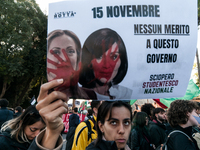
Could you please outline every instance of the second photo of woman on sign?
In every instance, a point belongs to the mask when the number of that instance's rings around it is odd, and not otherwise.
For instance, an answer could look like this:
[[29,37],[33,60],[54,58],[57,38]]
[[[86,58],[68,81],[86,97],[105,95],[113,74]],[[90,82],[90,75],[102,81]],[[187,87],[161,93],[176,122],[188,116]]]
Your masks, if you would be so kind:
[[82,51],[82,68],[80,74],[79,82],[84,88],[88,88],[94,90],[97,96],[98,100],[121,99],[130,99],[132,94],[132,90],[122,86],[118,85],[124,78],[127,72],[128,67],[128,63],[126,49],[125,45],[122,39],[118,34],[118,33],[108,28],[104,28],[96,31],[91,34],[86,40],[83,46]]

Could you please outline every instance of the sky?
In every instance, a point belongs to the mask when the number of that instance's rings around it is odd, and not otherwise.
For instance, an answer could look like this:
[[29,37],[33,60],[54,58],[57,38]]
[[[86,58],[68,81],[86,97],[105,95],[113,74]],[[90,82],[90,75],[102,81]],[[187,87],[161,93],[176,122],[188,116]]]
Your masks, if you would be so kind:
[[48,15],[48,11],[49,3],[58,2],[63,1],[65,0],[35,0],[37,4],[39,4],[40,7],[43,12]]

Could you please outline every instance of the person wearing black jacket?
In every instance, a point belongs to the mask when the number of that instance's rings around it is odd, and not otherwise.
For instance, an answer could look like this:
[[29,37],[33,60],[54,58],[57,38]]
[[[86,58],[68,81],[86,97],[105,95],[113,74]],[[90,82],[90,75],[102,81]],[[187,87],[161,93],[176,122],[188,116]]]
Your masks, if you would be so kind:
[[5,99],[0,99],[0,128],[1,130],[1,126],[7,121],[13,119],[13,112],[12,111],[7,109],[8,104],[9,106],[9,101]]
[[73,110],[73,113],[70,115],[69,120],[69,128],[66,138],[67,142],[66,146],[66,150],[71,150],[72,146],[75,133],[76,127],[77,127],[79,123],[78,109],[76,106]]
[[171,135],[167,143],[168,150],[198,150],[197,142],[196,141],[192,136],[192,127],[198,125],[198,121],[194,118],[199,116],[197,115],[196,110],[197,106],[194,102],[186,100],[177,100],[173,102],[172,102],[169,109],[167,114],[169,123],[173,128],[174,130],[178,130],[183,132],[189,136],[190,138],[190,139],[185,135],[182,133],[176,132],[171,134]]
[[77,115],[78,113],[78,109],[76,106],[73,110],[73,113],[70,115],[69,120],[69,129],[72,127],[77,127],[80,121],[79,120],[79,116]]
[[118,150],[116,143],[113,141],[109,141],[101,140],[98,144],[97,146],[95,143],[95,141],[90,144],[87,148],[87,150]]
[[153,119],[154,117],[153,121],[150,121],[149,126],[150,135],[152,139],[152,143],[154,144],[156,148],[162,144],[164,144],[165,141],[167,137],[166,130],[166,126],[164,124],[165,118],[166,120],[165,115],[165,110],[161,108],[155,108],[153,112]]
[[97,120],[97,130],[98,136],[96,140],[94,142],[90,143],[86,149],[87,150],[130,150],[130,149],[126,143],[127,143],[131,129],[132,113],[131,106],[125,102],[121,101],[104,101],[100,106],[98,109]]
[[44,129],[46,125],[45,124],[42,118],[39,114],[34,105],[30,106],[18,117],[10,120],[3,125],[1,129],[0,138],[0,150],[27,150],[34,139],[40,132],[40,131]]
[[22,107],[21,106],[17,106],[15,109],[15,115],[14,113],[13,118],[19,117],[22,113]]
[[131,150],[153,150],[154,148],[152,143],[151,145],[151,138],[149,132],[147,128],[148,122],[148,115],[144,112],[138,112],[135,116],[133,120],[134,125],[133,126],[133,130],[131,132],[131,139],[130,143],[131,147]]

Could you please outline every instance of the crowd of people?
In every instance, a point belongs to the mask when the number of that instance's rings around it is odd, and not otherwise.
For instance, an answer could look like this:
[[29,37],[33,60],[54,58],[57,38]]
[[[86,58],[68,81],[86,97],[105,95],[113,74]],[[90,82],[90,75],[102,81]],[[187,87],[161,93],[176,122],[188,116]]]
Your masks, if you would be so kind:
[[[144,104],[139,111],[134,111],[128,101],[101,101],[93,100],[91,103],[91,109],[87,118],[82,122],[80,122],[78,114],[78,108],[74,108],[72,113],[69,118],[69,130],[66,137],[66,150],[147,150],[162,150],[167,146],[167,150],[178,150],[182,149],[193,150],[199,150],[199,139],[195,137],[197,133],[200,134],[200,120],[199,116],[200,105],[196,102],[185,100],[177,100],[173,101],[167,110],[160,108],[155,108],[152,104],[148,103]],[[54,84],[51,85],[52,82],[46,83],[48,87],[42,87],[38,100],[38,104],[30,106],[23,112],[21,107],[19,106],[15,108],[15,113],[12,111],[7,109],[8,103],[7,99],[1,99],[0,102],[1,109],[0,110],[1,127],[0,136],[0,150],[4,150],[6,149],[13,150],[18,149],[23,150],[56,149],[62,149],[63,141],[61,134],[63,133],[64,127],[62,120],[62,114],[67,113],[67,104],[60,99],[66,99],[65,95],[58,91],[49,97],[49,94],[45,95],[45,91],[50,87],[54,86]],[[59,99],[52,104],[52,100],[59,98]]]
[[39,133],[39,132],[45,128],[45,123],[34,105],[33,106],[29,106],[23,113],[22,111],[22,107],[18,106],[15,108],[14,112],[8,109],[7,108],[7,107],[9,103],[6,99],[1,99],[0,102],[0,119],[1,123],[0,138],[0,150],[27,150],[34,139]]

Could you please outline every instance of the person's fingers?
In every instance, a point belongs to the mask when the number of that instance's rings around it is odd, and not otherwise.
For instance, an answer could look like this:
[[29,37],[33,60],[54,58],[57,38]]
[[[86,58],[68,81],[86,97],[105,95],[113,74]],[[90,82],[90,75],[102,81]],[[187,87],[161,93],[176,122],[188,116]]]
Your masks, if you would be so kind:
[[36,106],[36,108],[38,111],[43,108],[45,107],[49,107],[47,106],[49,105],[55,101],[59,99],[65,102],[69,101],[68,100],[68,98],[66,94],[58,91],[53,91],[53,92],[46,96],[44,99],[40,100]]
[[61,116],[63,114],[67,113],[67,109],[64,107],[60,107],[56,109],[57,110],[52,111],[47,114],[46,113],[44,117],[45,119],[48,123],[53,123],[51,124],[52,126],[55,125],[56,127],[56,121],[58,124],[61,120],[62,123],[62,118],[57,116]]
[[56,79],[58,80],[53,80],[42,85],[41,84],[40,91],[37,101],[38,101],[38,102],[43,99],[45,98],[48,93],[49,90],[53,88],[58,86],[63,83],[63,79]]
[[58,100],[50,104],[46,107],[41,108],[39,112],[41,116],[45,116],[44,117],[47,115],[49,115],[49,113],[59,108],[60,107],[65,107],[67,110],[67,106],[68,107],[66,103],[61,100]]

